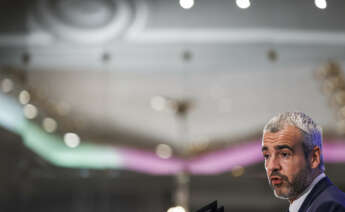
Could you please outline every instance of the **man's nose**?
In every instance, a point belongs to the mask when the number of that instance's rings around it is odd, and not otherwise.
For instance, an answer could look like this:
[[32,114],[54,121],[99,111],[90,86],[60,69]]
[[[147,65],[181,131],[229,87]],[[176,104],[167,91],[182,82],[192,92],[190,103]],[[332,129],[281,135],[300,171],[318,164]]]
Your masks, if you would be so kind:
[[271,173],[277,171],[281,169],[280,162],[278,158],[274,156],[273,156],[267,161],[266,162],[266,169],[268,173]]

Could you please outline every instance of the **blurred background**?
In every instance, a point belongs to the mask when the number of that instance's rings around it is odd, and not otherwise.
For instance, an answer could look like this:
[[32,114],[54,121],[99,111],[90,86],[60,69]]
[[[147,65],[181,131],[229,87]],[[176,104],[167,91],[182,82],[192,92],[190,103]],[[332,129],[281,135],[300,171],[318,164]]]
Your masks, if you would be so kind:
[[303,111],[323,126],[326,173],[339,188],[345,191],[345,84],[343,73],[345,62],[345,1],[314,0],[117,0],[0,0],[0,211],[27,212],[35,211],[106,212],[192,212],[216,199],[228,211],[250,212],[261,211],[284,211],[288,206],[287,201],[276,199],[267,183],[260,147],[261,131],[266,121],[277,113],[287,111]]

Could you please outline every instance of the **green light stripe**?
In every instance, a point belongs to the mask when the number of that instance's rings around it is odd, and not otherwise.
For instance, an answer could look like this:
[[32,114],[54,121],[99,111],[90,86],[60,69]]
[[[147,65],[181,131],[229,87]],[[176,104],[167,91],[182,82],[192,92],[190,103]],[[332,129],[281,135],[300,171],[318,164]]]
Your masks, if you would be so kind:
[[65,167],[88,168],[100,169],[109,168],[123,168],[123,163],[121,157],[114,147],[109,146],[105,146],[95,145],[89,143],[83,142],[76,148],[70,148],[66,146],[63,142],[62,138],[55,135],[49,134],[45,132],[38,126],[28,121],[26,121],[25,133],[23,133],[23,139],[26,145],[27,146],[41,156],[56,165]]
[[124,168],[123,157],[114,147],[106,146],[96,145],[82,141],[78,147],[74,148],[70,148],[65,145],[61,137],[51,134],[46,133],[43,129],[34,123],[26,119],[23,115],[22,108],[13,98],[0,94],[0,125],[9,130],[22,136],[24,144],[30,149],[48,161],[55,165],[64,167],[77,168],[103,169],[108,168],[115,169]]

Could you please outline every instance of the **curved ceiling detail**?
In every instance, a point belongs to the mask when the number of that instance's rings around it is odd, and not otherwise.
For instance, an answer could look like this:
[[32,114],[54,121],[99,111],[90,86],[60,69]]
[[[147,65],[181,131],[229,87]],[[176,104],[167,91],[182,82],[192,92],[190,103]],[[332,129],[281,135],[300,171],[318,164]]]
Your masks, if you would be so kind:
[[94,44],[103,43],[117,37],[123,33],[130,24],[134,12],[128,2],[123,0],[105,0],[95,1],[89,0],[85,1],[79,0],[64,0],[60,1],[52,0],[41,0],[37,2],[36,7],[33,13],[34,18],[32,20],[43,29],[65,40],[83,44]]

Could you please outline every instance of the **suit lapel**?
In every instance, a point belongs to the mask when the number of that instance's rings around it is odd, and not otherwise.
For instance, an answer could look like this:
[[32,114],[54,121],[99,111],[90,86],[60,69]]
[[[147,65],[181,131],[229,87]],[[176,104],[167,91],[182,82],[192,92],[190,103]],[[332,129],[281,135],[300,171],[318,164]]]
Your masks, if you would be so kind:
[[322,192],[328,187],[332,185],[333,185],[329,179],[328,177],[325,177],[317,183],[307,197],[303,203],[299,210],[299,212],[304,212],[309,208],[312,203],[319,195]]

